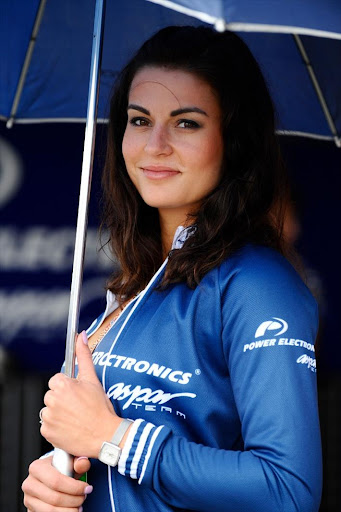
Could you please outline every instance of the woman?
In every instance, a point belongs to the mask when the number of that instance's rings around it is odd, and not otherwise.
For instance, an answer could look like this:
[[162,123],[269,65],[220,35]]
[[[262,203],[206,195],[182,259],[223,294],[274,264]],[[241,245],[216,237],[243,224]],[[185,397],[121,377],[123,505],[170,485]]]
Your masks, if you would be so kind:
[[77,341],[78,379],[73,380],[59,374],[51,378],[41,414],[41,433],[48,441],[74,455],[77,474],[91,467],[87,477],[92,485],[63,476],[51,466],[51,457],[35,461],[23,486],[26,507],[32,511],[72,512],[80,508],[89,511],[159,511],[182,510],[215,511],[312,512],[318,510],[321,488],[321,456],[317,405],[314,343],[317,327],[317,307],[311,295],[284,255],[286,250],[281,234],[281,200],[286,198],[285,180],[276,138],[272,103],[259,67],[243,42],[233,32],[217,33],[207,28],[168,27],[148,40],[119,76],[111,106],[107,155],[103,181],[105,226],[109,229],[111,247],[121,263],[121,270],[109,279],[106,310]]

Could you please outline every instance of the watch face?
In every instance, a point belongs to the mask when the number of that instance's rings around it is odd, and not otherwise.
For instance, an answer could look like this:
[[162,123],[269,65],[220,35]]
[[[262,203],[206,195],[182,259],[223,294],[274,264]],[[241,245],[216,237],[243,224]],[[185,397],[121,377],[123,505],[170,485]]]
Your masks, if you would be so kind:
[[121,453],[121,449],[117,446],[109,442],[104,442],[101,449],[99,456],[99,460],[104,463],[111,466],[116,466],[118,463]]

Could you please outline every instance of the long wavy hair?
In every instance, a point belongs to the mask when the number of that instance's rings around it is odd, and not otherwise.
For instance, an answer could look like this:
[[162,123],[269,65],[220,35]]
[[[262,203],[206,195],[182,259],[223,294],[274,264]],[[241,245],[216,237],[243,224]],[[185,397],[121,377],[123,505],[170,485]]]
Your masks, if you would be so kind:
[[103,210],[102,233],[104,227],[109,235],[108,243],[121,267],[110,277],[107,287],[123,300],[134,295],[145,286],[162,262],[162,249],[158,210],[145,204],[128,176],[122,152],[122,142],[127,122],[128,95],[132,81],[137,72],[147,66],[160,67],[171,70],[183,70],[193,74],[208,83],[216,93],[219,100],[222,114],[222,130],[224,145],[221,182],[203,201],[199,209],[190,221],[196,228],[181,248],[171,252],[160,288],[164,289],[171,283],[186,282],[189,287],[195,288],[205,274],[245,244],[252,243],[274,248],[283,253],[287,251],[281,234],[282,216],[282,204],[287,202],[287,180],[275,131],[275,116],[271,97],[259,66],[245,43],[234,32],[219,33],[209,28],[188,26],[184,27],[172,26],[161,30],[146,41],[122,71],[117,79],[111,101],[106,158],[102,182],[103,188]]

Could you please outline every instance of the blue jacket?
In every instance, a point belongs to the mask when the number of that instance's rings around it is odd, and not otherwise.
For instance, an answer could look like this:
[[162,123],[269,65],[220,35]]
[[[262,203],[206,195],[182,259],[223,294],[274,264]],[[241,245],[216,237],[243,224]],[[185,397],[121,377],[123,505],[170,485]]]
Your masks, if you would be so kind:
[[[164,271],[165,263],[144,291],[125,310],[94,352],[93,359],[99,377],[119,416],[135,420],[122,453],[118,468],[111,468],[94,459],[87,479],[95,488],[84,504],[84,511],[153,512],[180,510],[239,512],[316,512],[319,507],[321,488],[321,454],[316,387],[316,365],[314,344],[318,323],[318,315],[316,303],[296,272],[283,257],[271,249],[249,245],[209,272],[194,291],[182,283],[172,285],[163,292],[155,289]],[[88,332],[93,333],[116,306],[113,296],[109,291],[107,309],[94,323]]]

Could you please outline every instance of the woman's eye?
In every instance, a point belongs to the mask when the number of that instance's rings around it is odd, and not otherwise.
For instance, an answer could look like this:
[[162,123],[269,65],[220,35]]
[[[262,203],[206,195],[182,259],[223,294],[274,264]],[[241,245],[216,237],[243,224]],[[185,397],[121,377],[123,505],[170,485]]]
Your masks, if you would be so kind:
[[199,128],[199,124],[192,120],[182,119],[178,121],[178,127],[182,128],[191,129]]
[[145,118],[141,117],[133,117],[129,122],[131,125],[136,126],[148,126],[149,124],[149,120]]

